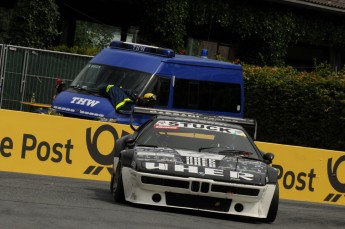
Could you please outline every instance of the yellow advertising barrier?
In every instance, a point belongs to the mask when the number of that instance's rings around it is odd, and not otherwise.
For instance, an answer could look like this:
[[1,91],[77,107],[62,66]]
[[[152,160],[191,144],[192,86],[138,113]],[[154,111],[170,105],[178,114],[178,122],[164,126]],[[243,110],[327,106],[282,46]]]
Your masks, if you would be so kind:
[[5,110],[0,110],[1,123],[0,136],[0,170],[5,171],[47,175],[87,179],[110,181],[110,174],[108,170],[113,162],[112,153],[115,147],[115,139],[132,132],[132,129],[127,125],[105,123],[96,121],[85,120],[33,113]]
[[[47,175],[106,181],[110,181],[110,170],[113,160],[112,156],[115,149],[115,140],[133,131],[128,125],[109,123],[56,116],[0,109],[0,171]],[[260,142],[255,142],[263,152],[272,152],[276,155],[272,166],[278,169],[278,174],[280,189],[280,198],[285,199],[343,205],[345,206],[345,152],[318,149]]]
[[307,201],[322,203],[336,204],[345,205],[345,152],[303,147],[275,144],[262,142],[256,142],[257,146],[264,152],[272,152],[276,155],[272,166],[278,169],[278,174],[280,189],[280,197],[284,199]]

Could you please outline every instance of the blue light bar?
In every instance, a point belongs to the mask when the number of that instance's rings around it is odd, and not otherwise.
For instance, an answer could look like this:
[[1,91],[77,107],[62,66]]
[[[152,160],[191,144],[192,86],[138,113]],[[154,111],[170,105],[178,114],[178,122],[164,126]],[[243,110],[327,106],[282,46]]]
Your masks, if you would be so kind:
[[118,41],[112,41],[110,44],[110,48],[114,48],[123,49],[131,51],[145,53],[162,56],[171,58],[175,56],[175,54],[173,50],[164,48],[160,48],[158,47],[145,45],[141,44],[133,43]]
[[201,54],[201,58],[208,58],[208,50],[206,49],[202,49]]

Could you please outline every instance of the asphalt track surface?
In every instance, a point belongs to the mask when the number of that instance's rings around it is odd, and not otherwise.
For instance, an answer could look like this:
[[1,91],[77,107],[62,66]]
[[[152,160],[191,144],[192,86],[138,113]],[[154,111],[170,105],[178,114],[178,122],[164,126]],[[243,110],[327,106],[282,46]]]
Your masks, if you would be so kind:
[[276,221],[271,224],[260,223],[243,218],[231,217],[224,215],[177,209],[148,207],[129,204],[120,204],[114,203],[109,188],[108,182],[84,180],[68,178],[22,174],[16,173],[0,172],[0,229],[23,228],[88,228],[124,228],[128,229],[135,228],[141,229],[150,228],[202,229],[257,228],[308,228],[312,229],[319,228],[345,228],[345,206],[328,205],[281,200]]

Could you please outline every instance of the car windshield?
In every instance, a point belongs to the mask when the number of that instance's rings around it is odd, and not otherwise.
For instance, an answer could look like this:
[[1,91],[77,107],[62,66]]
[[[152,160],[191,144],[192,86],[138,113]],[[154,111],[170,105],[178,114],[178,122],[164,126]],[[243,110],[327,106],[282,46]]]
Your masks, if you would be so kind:
[[75,79],[70,86],[77,89],[83,89],[83,90],[96,92],[108,85],[112,84],[120,86],[124,89],[132,91],[134,93],[139,94],[143,89],[145,85],[149,80],[151,76],[150,74],[142,72],[121,68],[109,66],[92,64],[87,64],[84,68],[78,75]]
[[202,123],[179,121],[159,120],[148,125],[138,137],[136,143],[137,145],[153,147],[153,146],[174,148],[175,149],[181,149],[224,154],[228,154],[241,153],[241,154],[258,160],[258,155],[254,147],[245,132],[241,129],[234,127]]

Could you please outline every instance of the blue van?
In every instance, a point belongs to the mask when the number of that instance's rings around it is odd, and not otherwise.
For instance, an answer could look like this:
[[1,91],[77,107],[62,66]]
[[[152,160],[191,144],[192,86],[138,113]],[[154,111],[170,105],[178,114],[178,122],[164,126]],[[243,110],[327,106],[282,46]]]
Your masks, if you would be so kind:
[[[175,54],[173,50],[138,44],[118,41],[114,41],[99,53],[84,67],[67,89],[58,94],[51,107],[64,116],[100,120],[110,120],[127,125],[130,121],[130,115],[117,113],[110,100],[100,94],[100,89],[110,84],[118,85],[140,97],[149,92],[156,96],[156,103],[155,108],[177,110],[242,118],[244,106],[244,90],[242,69],[240,65],[193,56]],[[137,116],[133,124],[140,124],[147,119],[147,116]]]

